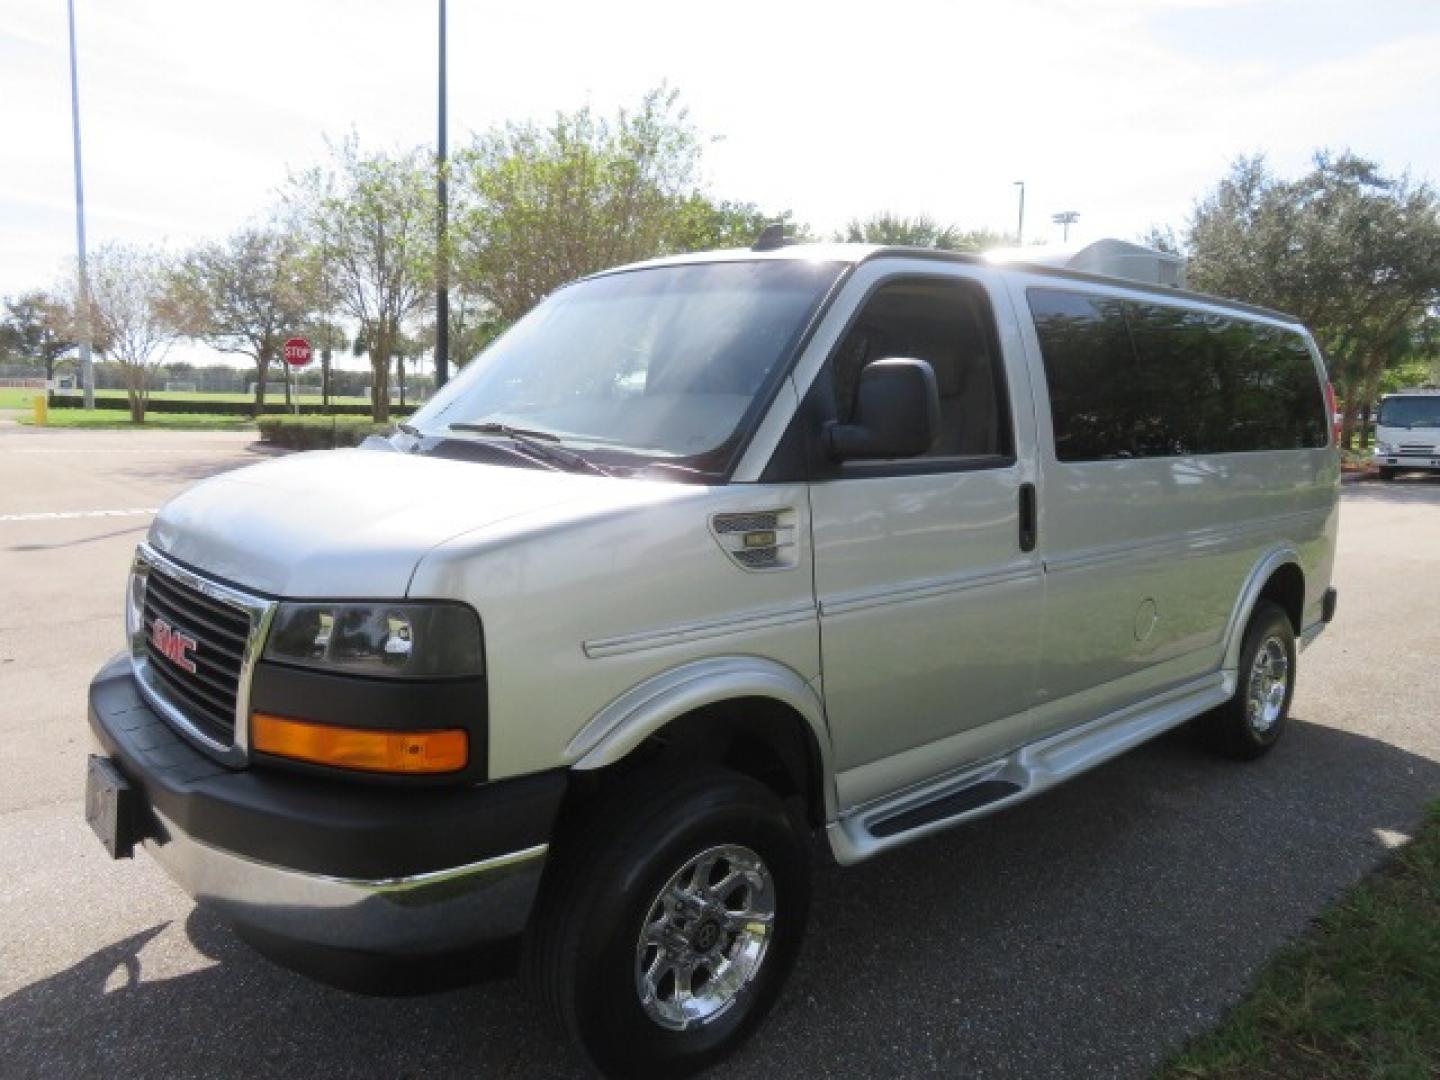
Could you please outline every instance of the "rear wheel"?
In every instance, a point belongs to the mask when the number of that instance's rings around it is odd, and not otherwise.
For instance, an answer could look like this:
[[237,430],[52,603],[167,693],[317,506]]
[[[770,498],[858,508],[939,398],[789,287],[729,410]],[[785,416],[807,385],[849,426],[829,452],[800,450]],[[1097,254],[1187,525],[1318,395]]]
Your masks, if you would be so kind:
[[777,796],[749,777],[709,768],[692,775],[641,774],[629,780],[623,796],[587,812],[584,825],[559,843],[527,936],[523,973],[531,989],[594,1066],[606,1075],[619,1077],[684,1076],[719,1061],[746,1038],[772,1006],[795,959],[804,930],[809,898],[809,850]]
[[1202,726],[1214,748],[1227,756],[1242,760],[1255,759],[1268,752],[1279,740],[1284,731],[1293,694],[1296,659],[1294,630],[1284,610],[1272,602],[1262,601],[1257,604],[1247,628],[1239,659],[1237,690],[1231,701],[1202,717]]

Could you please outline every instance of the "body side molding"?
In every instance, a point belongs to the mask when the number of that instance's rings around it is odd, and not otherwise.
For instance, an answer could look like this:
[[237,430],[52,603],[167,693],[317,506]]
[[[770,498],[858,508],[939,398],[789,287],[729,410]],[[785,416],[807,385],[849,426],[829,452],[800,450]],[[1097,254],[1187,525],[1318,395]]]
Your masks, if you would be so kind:
[[830,742],[823,706],[813,687],[793,669],[768,659],[752,656],[727,656],[696,660],[650,678],[615,699],[593,717],[567,744],[564,754],[572,769],[595,770],[617,762],[674,719],[707,705],[740,698],[755,697],[772,699],[791,707],[805,719],[819,756],[826,821],[835,820],[836,804]]

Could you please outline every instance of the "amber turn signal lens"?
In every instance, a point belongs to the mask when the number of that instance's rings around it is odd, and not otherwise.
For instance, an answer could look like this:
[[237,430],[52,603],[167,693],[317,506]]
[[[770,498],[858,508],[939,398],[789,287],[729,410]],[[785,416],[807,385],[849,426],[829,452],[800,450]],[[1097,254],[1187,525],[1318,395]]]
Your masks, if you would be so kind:
[[431,774],[453,772],[464,768],[468,760],[468,740],[466,732],[458,729],[402,731],[351,728],[315,723],[256,712],[251,715],[251,748],[256,751],[313,763],[348,769],[401,774]]

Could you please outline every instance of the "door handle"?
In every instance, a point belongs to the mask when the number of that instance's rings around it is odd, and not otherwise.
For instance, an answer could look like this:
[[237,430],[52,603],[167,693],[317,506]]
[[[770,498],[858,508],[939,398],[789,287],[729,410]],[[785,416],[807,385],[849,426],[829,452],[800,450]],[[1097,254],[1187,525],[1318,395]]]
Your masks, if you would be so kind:
[[1037,542],[1037,520],[1036,493],[1034,484],[1026,482],[1019,487],[1019,547],[1022,552],[1030,552],[1034,550]]

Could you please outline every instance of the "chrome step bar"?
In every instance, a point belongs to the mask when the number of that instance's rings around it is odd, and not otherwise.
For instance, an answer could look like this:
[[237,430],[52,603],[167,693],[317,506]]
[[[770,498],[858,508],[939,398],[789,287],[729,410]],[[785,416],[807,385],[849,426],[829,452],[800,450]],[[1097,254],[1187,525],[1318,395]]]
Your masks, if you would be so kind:
[[1220,671],[1174,688],[1158,696],[1023,747],[1002,758],[927,783],[845,813],[826,830],[835,859],[843,865],[853,864],[886,850],[975,819],[1038,794],[1116,756],[1230,699],[1237,685],[1235,672]]

